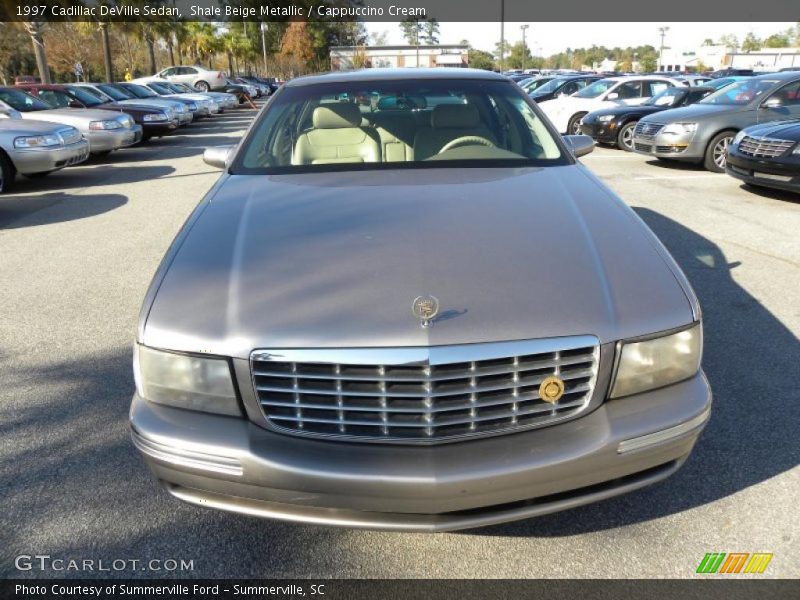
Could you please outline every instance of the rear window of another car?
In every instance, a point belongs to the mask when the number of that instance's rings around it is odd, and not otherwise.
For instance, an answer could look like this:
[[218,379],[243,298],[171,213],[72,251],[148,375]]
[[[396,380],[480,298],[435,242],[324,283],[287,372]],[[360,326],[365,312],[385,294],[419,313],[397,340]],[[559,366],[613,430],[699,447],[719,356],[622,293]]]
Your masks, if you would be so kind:
[[514,83],[488,80],[422,80],[327,83],[287,87],[275,96],[246,139],[232,166],[232,172],[276,173],[431,166],[482,166],[568,164],[572,161],[562,153],[561,148],[524,93]]

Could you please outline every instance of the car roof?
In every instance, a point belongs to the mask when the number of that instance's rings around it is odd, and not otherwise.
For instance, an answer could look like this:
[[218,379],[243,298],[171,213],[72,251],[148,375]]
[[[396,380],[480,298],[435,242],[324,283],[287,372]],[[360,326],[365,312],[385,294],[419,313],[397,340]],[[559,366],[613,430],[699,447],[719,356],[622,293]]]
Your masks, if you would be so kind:
[[451,79],[456,80],[460,79],[487,80],[506,82],[510,80],[505,76],[494,72],[476,69],[460,68],[372,68],[367,69],[348,71],[336,71],[300,77],[293,79],[284,85],[291,87],[327,83],[346,83],[363,81],[386,80],[412,80],[427,79],[434,80]]
[[32,89],[37,89],[59,91],[63,91],[67,89],[67,86],[72,84],[53,84],[31,83],[21,83],[19,84],[15,84],[15,87],[25,88]]
[[748,79],[772,79],[784,81],[790,81],[800,79],[800,72],[796,71],[787,71],[785,72],[781,72],[769,73],[758,75],[752,77],[748,77]]

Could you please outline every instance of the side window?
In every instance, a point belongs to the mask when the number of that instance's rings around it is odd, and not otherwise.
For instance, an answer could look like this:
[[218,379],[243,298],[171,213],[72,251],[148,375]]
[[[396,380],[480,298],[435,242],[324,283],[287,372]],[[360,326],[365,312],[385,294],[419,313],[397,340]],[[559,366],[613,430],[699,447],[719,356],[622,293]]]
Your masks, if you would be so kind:
[[800,105],[800,80],[789,84],[781,88],[771,95],[770,98],[776,98],[780,100],[782,106],[787,106],[792,105],[796,106]]
[[70,99],[65,93],[48,90],[39,90],[39,97],[46,102],[52,105],[60,108],[69,106]]
[[642,81],[631,81],[629,82],[625,82],[620,85],[614,90],[620,99],[630,99],[640,97],[642,94]]
[[706,96],[711,92],[707,91],[693,91],[688,94],[683,104],[692,104],[697,102]]
[[192,67],[182,67],[181,70],[180,74],[185,75],[192,75],[197,74],[197,69],[196,69]]
[[565,84],[562,89],[560,93],[570,95],[576,92],[580,89],[578,82],[572,81]]
[[[657,94],[671,86],[667,82],[657,81],[652,81],[648,82],[645,82],[646,94],[651,96]],[[646,92],[649,87],[649,93]]]
[[584,80],[578,80],[574,82],[579,90],[582,89],[591,83],[595,80],[590,80],[586,79]]
[[170,76],[175,75],[178,69],[173,67],[174,68],[169,68],[162,71],[159,75],[162,77],[166,77]]

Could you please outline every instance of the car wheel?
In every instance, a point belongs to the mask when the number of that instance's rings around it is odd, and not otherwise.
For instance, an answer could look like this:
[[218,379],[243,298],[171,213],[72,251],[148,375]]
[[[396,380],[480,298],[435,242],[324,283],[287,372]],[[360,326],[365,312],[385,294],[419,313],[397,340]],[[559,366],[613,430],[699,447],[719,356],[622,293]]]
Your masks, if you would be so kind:
[[207,92],[211,89],[208,83],[204,81],[197,81],[194,86],[198,91],[203,92]]
[[0,150],[0,193],[3,193],[9,190],[13,183],[15,172],[13,165],[8,157]]
[[588,113],[578,113],[570,118],[567,129],[567,134],[573,135],[577,135],[581,133],[580,126],[580,120]]
[[633,121],[623,125],[619,131],[617,137],[617,147],[622,150],[629,152],[633,151],[633,145],[634,131],[637,121]]
[[717,173],[725,172],[726,153],[728,146],[732,141],[735,135],[734,131],[723,131],[712,138],[706,149],[704,160],[704,167],[709,171]]

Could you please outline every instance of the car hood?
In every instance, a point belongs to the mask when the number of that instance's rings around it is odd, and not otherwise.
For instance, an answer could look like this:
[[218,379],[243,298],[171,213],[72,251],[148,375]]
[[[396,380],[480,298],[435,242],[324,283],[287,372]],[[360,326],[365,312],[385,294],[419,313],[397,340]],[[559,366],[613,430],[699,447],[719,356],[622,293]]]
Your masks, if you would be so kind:
[[651,106],[630,106],[627,105],[623,106],[615,106],[610,108],[606,108],[594,111],[583,119],[589,121],[591,118],[595,118],[601,115],[611,115],[618,116],[622,115],[643,116],[667,110],[665,107]]
[[84,127],[88,127],[89,121],[106,120],[116,118],[109,114],[109,110],[70,108],[59,108],[56,109],[26,112],[21,113],[24,120],[49,121]]
[[180,101],[165,99],[161,100],[157,99],[130,99],[126,100],[118,101],[118,104],[128,106],[165,109],[163,108],[173,108],[178,105],[183,105]]
[[704,104],[698,103],[689,106],[678,108],[670,109],[660,112],[657,116],[649,117],[651,119],[656,120],[661,123],[678,122],[688,121],[689,119],[700,120],[707,118],[713,118],[718,115],[726,113],[731,113],[746,110],[746,106],[740,106],[709,104]]
[[800,120],[791,120],[789,121],[777,121],[769,122],[749,127],[745,130],[746,134],[752,136],[777,138],[795,141],[800,140]]
[[[155,347],[245,357],[255,348],[426,346],[592,334],[604,342],[676,328],[692,321],[693,311],[672,259],[635,214],[580,165],[543,168],[497,169],[432,169],[266,176],[225,175],[213,194],[180,236],[152,285],[143,313],[146,323],[140,329],[141,342]],[[437,297],[442,307],[433,327],[423,329],[411,310],[414,298],[428,293]]]
[[61,123],[42,121],[29,121],[21,119],[0,119],[0,135],[16,136],[49,134],[65,129],[65,125]]

